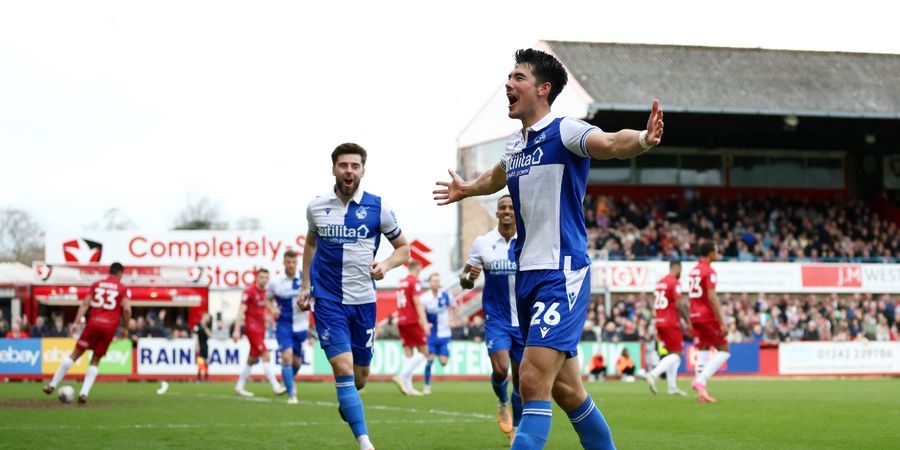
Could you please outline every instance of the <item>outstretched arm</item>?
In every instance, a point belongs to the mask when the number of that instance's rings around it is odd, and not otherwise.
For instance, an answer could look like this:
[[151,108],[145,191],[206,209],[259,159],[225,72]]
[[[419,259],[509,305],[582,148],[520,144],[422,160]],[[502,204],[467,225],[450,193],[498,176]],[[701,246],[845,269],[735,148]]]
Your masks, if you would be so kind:
[[500,164],[496,164],[491,171],[486,171],[474,181],[465,181],[453,170],[448,170],[451,177],[451,181],[439,181],[435,184],[442,187],[433,190],[434,198],[439,205],[445,205],[456,202],[468,197],[487,195],[498,192],[506,186],[507,180],[506,173]]
[[[663,111],[658,100],[654,99],[651,108],[646,130],[642,131],[624,129],[614,133],[598,132],[593,132],[588,135],[585,145],[589,155],[595,159],[629,159],[644,153],[652,147],[660,143],[663,133]],[[640,138],[644,134],[643,144]]]

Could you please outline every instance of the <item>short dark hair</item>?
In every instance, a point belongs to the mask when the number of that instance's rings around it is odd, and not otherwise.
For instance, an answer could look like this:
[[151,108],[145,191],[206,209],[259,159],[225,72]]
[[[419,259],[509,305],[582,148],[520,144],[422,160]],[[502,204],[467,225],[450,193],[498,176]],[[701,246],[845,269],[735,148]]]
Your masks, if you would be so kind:
[[551,106],[567,83],[567,73],[561,62],[554,56],[542,51],[528,48],[517,50],[514,57],[516,65],[525,64],[529,65],[532,73],[539,83],[550,82],[551,88],[548,98],[548,102]]
[[700,246],[700,254],[699,256],[703,257],[707,256],[715,251],[715,245],[716,244],[711,241],[704,241]]
[[417,269],[421,267],[421,263],[419,261],[415,260],[409,260],[408,265],[408,269],[413,270],[413,269]]
[[332,162],[335,166],[338,156],[346,154],[352,154],[361,155],[362,165],[365,166],[367,158],[367,153],[365,149],[359,145],[354,143],[344,143],[337,146],[334,150],[331,155]]
[[286,250],[284,254],[284,258],[290,258],[297,257],[298,255],[298,253],[296,251],[289,249],[287,250]]
[[115,262],[110,265],[109,270],[109,274],[115,276],[122,274],[124,271],[124,267],[121,263],[117,262]]
[[511,200],[511,195],[509,194],[504,194],[498,198],[497,202],[498,206],[500,202],[501,201],[505,198],[510,198]]
[[256,271],[256,275],[260,275],[260,274],[264,273],[268,274],[270,272],[265,268],[260,268]]
[[678,260],[674,260],[670,261],[670,269],[677,266],[679,267],[681,266],[681,262]]

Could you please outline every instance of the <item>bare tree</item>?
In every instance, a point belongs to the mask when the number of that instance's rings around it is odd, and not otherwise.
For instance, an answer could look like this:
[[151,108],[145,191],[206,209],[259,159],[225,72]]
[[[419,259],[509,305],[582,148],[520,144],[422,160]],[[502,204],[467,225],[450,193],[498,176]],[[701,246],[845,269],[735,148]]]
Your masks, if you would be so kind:
[[234,221],[234,228],[238,230],[249,231],[259,231],[261,228],[261,223],[260,219],[253,217],[243,217]]
[[0,260],[16,261],[30,266],[33,261],[42,259],[44,252],[43,231],[38,224],[27,211],[10,207],[0,210]]
[[187,203],[176,220],[174,230],[223,230],[228,228],[227,222],[221,219],[220,204],[205,196],[195,201],[189,197]]
[[96,231],[107,231],[132,230],[136,228],[136,226],[132,220],[119,208],[112,208],[105,211],[100,221],[94,223],[87,227],[89,230]]

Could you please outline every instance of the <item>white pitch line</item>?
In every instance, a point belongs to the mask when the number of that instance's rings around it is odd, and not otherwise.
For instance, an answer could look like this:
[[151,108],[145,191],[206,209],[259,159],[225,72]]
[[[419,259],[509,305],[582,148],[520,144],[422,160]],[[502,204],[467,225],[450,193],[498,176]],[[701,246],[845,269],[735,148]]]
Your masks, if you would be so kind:
[[[467,417],[486,420],[495,420],[494,416],[478,413],[470,413],[433,409],[406,408],[393,406],[365,404],[365,408],[384,411],[392,411],[419,414],[429,414],[442,415],[454,417]],[[184,395],[227,399],[273,403],[278,400],[262,397],[255,397],[249,398],[218,394],[184,394],[176,393],[172,395]],[[339,407],[339,403],[320,401],[298,400],[299,404],[334,407]]]
[[[22,425],[0,426],[0,430],[7,431],[50,430],[109,430],[124,429],[128,430],[151,429],[188,429],[211,428],[236,428],[283,427],[327,426],[338,424],[333,421],[302,421],[273,423],[269,422],[263,423],[223,423],[201,424],[174,423],[166,424],[131,424],[109,425],[89,425],[85,426],[65,424],[51,425]],[[367,423],[374,424],[424,424],[445,423],[449,424],[479,422],[480,420],[438,419],[436,420],[368,420]]]

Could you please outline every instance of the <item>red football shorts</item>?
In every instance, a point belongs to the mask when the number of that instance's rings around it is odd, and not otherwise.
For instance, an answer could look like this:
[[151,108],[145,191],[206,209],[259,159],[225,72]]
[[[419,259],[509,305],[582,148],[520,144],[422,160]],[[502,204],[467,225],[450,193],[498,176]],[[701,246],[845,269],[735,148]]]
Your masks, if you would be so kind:
[[426,338],[424,330],[417,322],[413,324],[404,324],[398,325],[398,331],[403,347],[413,347],[424,346],[426,343]]
[[252,359],[258,357],[267,352],[264,339],[265,333],[264,329],[257,330],[255,329],[245,329],[245,333],[250,343],[249,355]]
[[82,332],[75,346],[82,350],[92,349],[94,356],[101,357],[105,355],[111,342],[115,336],[116,330],[116,326],[102,325],[89,321]]
[[693,331],[698,343],[697,345],[702,349],[706,349],[710,347],[719,347],[727,345],[727,342],[721,330],[720,324],[716,321],[709,321],[705,322],[692,322]]
[[657,334],[661,342],[662,342],[669,353],[678,354],[682,352],[683,346],[683,335],[680,327],[662,327],[657,329]]

